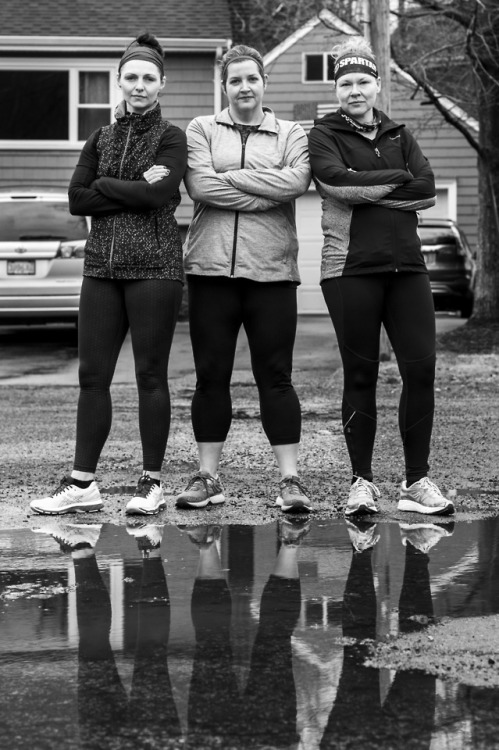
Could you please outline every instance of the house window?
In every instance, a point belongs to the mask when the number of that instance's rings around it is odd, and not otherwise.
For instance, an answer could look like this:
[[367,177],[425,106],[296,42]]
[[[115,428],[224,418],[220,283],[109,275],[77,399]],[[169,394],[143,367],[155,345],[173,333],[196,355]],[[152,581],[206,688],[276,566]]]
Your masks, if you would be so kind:
[[110,123],[111,114],[110,99],[110,86],[109,73],[98,71],[94,72],[80,71],[79,76],[78,128],[78,140],[84,140],[97,128]]
[[9,102],[9,106],[4,106],[0,120],[0,140],[64,140],[69,138],[68,114],[69,96],[69,75],[67,71],[33,71],[0,71],[0,87],[1,97],[4,103]]
[[99,64],[91,63],[75,64],[53,63],[48,67],[22,61],[17,65],[10,63],[2,64],[0,71],[0,92],[4,103],[9,102],[0,119],[0,148],[38,148],[73,147],[82,143],[96,128],[110,123],[117,96],[112,78],[115,66],[110,63]]
[[325,83],[334,81],[334,60],[328,52],[314,54],[304,54],[303,61],[303,81],[312,83],[323,82]]

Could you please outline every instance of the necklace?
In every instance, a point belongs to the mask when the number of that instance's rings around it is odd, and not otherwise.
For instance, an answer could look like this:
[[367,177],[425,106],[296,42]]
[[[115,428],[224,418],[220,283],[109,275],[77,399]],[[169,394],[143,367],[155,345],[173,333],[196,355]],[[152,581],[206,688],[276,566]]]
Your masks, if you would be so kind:
[[360,122],[349,116],[344,112],[340,109],[340,115],[354,130],[362,132],[371,132],[375,130],[379,127],[381,121],[375,109],[372,123],[364,123]]

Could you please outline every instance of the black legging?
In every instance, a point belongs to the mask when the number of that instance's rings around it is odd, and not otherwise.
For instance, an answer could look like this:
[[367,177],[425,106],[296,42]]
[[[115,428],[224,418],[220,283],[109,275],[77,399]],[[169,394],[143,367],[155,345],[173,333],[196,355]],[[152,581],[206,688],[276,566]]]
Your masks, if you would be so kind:
[[135,280],[113,280],[85,277],[82,286],[79,316],[79,372],[80,394],[78,403],[76,445],[74,470],[94,473],[102,450],[110,431],[112,420],[112,406],[110,388],[118,357],[128,329],[131,333],[139,404],[139,425],[143,454],[143,469],[151,471],[159,471],[165,454],[170,424],[170,400],[168,384],[168,365],[170,350],[182,295],[182,284],[177,281],[155,279]]
[[421,273],[382,273],[366,276],[348,276],[325,280],[322,284],[322,289],[336,333],[344,370],[344,386],[342,410],[343,427],[354,475],[373,480],[371,463],[376,430],[376,389],[379,366],[379,347],[381,324],[385,327],[396,357],[403,384],[399,408],[399,424],[404,450],[407,482],[413,482],[427,475],[434,408],[435,345],[435,315],[428,275]]
[[193,429],[197,442],[224,442],[230,429],[232,414],[230,384],[239,330],[242,324],[247,334],[253,372],[259,393],[262,425],[271,445],[284,445],[298,443],[300,439],[301,413],[299,401],[291,381],[293,348],[295,339],[297,318],[296,285],[290,282],[261,283],[245,279],[232,279],[224,277],[208,277],[188,275],[190,329],[197,379],[192,405]]

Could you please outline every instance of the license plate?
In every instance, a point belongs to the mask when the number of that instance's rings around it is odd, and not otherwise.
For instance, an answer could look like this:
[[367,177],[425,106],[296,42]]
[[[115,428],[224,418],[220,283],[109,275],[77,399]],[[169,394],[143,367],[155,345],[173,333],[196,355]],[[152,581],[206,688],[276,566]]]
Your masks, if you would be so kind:
[[34,275],[36,272],[36,266],[34,260],[7,260],[7,275]]
[[424,257],[426,264],[431,265],[435,264],[436,258],[436,252],[430,252],[432,251],[428,252],[424,252]]

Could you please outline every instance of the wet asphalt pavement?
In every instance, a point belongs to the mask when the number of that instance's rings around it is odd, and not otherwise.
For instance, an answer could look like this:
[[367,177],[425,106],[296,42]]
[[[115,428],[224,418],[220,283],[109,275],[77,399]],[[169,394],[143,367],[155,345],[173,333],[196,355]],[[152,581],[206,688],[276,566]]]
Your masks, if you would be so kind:
[[377,643],[394,644],[400,637],[422,636],[430,646],[434,624],[499,615],[499,597],[497,593],[499,519],[466,523],[376,524],[286,519],[266,526],[214,526],[180,527],[140,523],[127,526],[84,524],[57,518],[39,529],[0,532],[1,721],[0,746],[9,750],[95,748],[197,749],[294,748],[298,750],[365,748],[434,750],[499,747],[499,680],[491,676],[475,684],[460,670],[443,678],[420,671],[370,667]]

